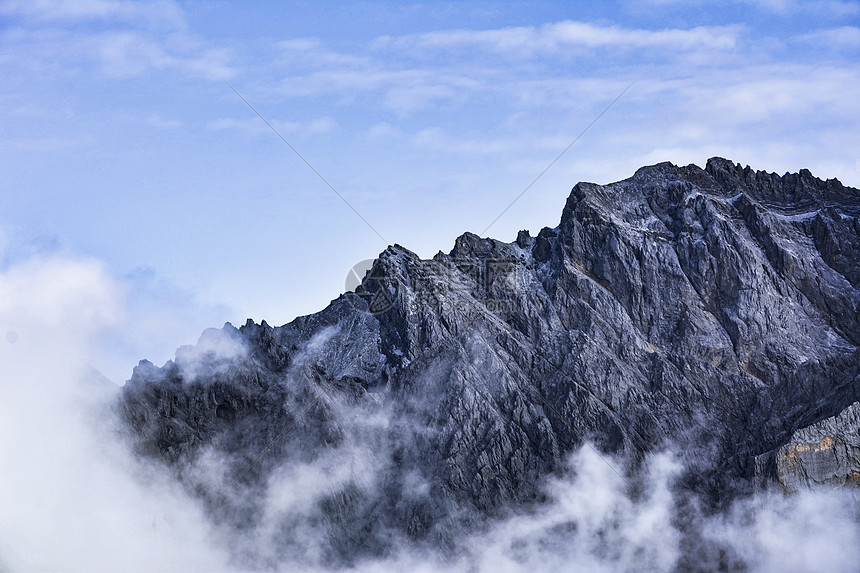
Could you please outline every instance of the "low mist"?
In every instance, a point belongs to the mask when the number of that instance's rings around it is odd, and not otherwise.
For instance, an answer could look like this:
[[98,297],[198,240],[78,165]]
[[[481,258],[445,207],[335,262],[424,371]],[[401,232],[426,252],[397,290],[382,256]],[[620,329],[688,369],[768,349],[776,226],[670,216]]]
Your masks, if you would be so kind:
[[[120,388],[96,371],[104,333],[122,324],[129,293],[96,262],[55,257],[34,259],[8,268],[0,274],[0,358],[3,393],[0,415],[0,571],[182,571],[233,572],[253,570],[324,571],[334,567],[323,560],[320,545],[326,531],[318,500],[346,487],[376,489],[386,468],[375,437],[389,422],[384,411],[372,418],[344,410],[350,437],[343,445],[306,463],[284,464],[271,474],[261,495],[232,485],[231,462],[211,451],[184,470],[231,496],[230,503],[254,502],[262,505],[261,517],[241,532],[219,525],[208,516],[204,506],[162,467],[136,458],[123,440],[110,406]],[[505,516],[462,536],[456,553],[414,546],[397,532],[391,532],[392,548],[382,557],[358,561],[347,568],[361,572],[436,571],[538,572],[543,571],[683,571],[691,543],[703,544],[699,568],[760,571],[856,571],[860,558],[860,532],[857,498],[842,490],[807,492],[795,495],[761,494],[735,504],[727,512],[710,516],[676,486],[683,465],[670,451],[649,455],[635,485],[618,475],[626,460],[601,456],[588,444],[570,456],[566,469],[543,484],[548,502],[517,514]],[[241,358],[242,349],[210,332],[198,349],[187,347],[177,351],[177,363],[192,377],[200,373],[199,351],[216,352],[222,361]],[[414,474],[407,485],[419,495],[427,494],[426,477]],[[695,536],[678,522],[694,524]]]

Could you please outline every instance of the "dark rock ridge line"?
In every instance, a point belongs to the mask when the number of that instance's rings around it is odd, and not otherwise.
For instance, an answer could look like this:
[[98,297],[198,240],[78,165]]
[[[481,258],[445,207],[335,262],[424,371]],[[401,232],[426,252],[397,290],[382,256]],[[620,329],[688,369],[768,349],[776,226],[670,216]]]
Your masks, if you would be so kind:
[[[542,481],[563,466],[566,456],[586,440],[605,453],[623,454],[633,476],[645,453],[670,446],[684,453],[684,488],[717,507],[763,483],[855,483],[858,469],[857,405],[860,390],[860,192],[833,179],[822,182],[806,170],[778,176],[713,157],[704,168],[663,163],[639,169],[630,179],[607,185],[577,183],[566,202],[559,225],[532,236],[523,230],[512,244],[464,233],[449,252],[425,261],[397,244],[383,251],[356,293],[345,293],[320,312],[272,329],[266,322],[206,331],[196,347],[183,348],[161,369],[143,360],[125,387],[120,408],[138,452],[167,464],[206,504],[215,519],[241,528],[253,526],[264,510],[260,493],[280,468],[316,463],[333,452],[360,452],[355,459],[370,460],[363,475],[314,500],[315,523],[325,523],[323,552],[332,563],[387,551],[394,536],[449,550],[456,548],[458,533],[543,499]],[[834,462],[812,459],[796,444],[827,437],[845,445]],[[222,481],[205,478],[195,470],[214,451],[224,462]],[[296,551],[289,533],[296,523],[284,517],[280,542],[285,552]]]

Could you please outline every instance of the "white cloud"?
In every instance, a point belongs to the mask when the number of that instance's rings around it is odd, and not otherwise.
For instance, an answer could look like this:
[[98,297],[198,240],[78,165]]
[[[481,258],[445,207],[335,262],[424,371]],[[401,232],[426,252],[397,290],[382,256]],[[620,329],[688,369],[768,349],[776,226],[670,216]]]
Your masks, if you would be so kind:
[[860,48],[860,28],[852,26],[844,26],[842,27],[825,29],[800,36],[795,40],[797,41],[824,48],[849,49],[855,49]]
[[[302,122],[287,121],[274,119],[266,117],[267,121],[283,136],[297,136],[306,138],[330,132],[337,128],[336,122],[331,117],[324,117]],[[209,121],[206,125],[208,129],[219,131],[229,131],[233,130],[255,135],[267,135],[274,136],[268,126],[255,115],[246,119],[224,118]],[[254,114],[249,109],[249,115]]]
[[101,265],[93,261],[72,261],[57,257],[36,258],[12,267],[4,272],[0,281],[0,319],[9,329],[24,332],[36,339],[54,336],[52,332],[40,332],[58,327],[72,329],[77,322],[86,325],[106,326],[116,320],[120,306],[118,299],[119,291],[108,281]]
[[93,0],[7,0],[0,5],[0,13],[33,19],[46,22],[109,21],[149,25],[163,25],[175,28],[181,28],[185,26],[184,16],[181,9],[177,3],[169,0],[143,1]]
[[[733,4],[745,5],[765,13],[783,16],[788,16],[805,13],[810,13],[828,18],[839,18],[860,13],[860,6],[857,2],[837,0],[732,0]],[[714,4],[705,0],[643,0],[643,3],[661,7],[666,6],[700,7]]]
[[173,130],[181,128],[185,125],[182,121],[175,119],[167,118],[158,113],[151,113],[141,120],[142,123],[160,130]]
[[833,17],[843,17],[860,13],[860,6],[856,2],[835,0],[734,0],[738,3],[751,5],[760,10],[781,15],[788,15],[806,12]]
[[380,122],[371,126],[367,131],[367,138],[371,140],[388,139],[400,138],[403,134],[402,131],[395,127],[390,122]]
[[0,149],[20,151],[33,151],[42,153],[46,153],[58,150],[83,149],[91,146],[94,142],[92,136],[82,135],[75,137],[72,133],[67,136],[51,136],[45,137],[31,136],[5,137],[0,140]]
[[231,78],[235,73],[228,63],[229,56],[225,50],[201,48],[185,42],[178,43],[175,39],[161,39],[136,32],[119,31],[89,36],[81,44],[85,55],[93,57],[99,62],[106,73],[116,77],[132,77],[154,70],[171,70],[189,74],[211,80]]
[[602,458],[590,447],[584,446],[570,458],[567,475],[550,483],[547,491],[552,501],[532,514],[525,514],[496,524],[488,535],[475,537],[473,548],[478,557],[478,570],[514,572],[564,570],[574,564],[577,571],[601,572],[639,570],[670,571],[674,569],[680,550],[681,533],[672,526],[673,498],[670,486],[681,468],[668,454],[653,456],[649,460],[651,469],[643,498],[634,503],[625,492],[628,486],[609,464],[619,465],[618,460]]
[[379,62],[374,66],[362,70],[338,66],[326,67],[303,74],[291,75],[279,81],[276,90],[283,97],[305,97],[326,94],[348,97],[375,92],[383,94],[379,101],[386,107],[395,111],[407,113],[431,107],[437,104],[456,101],[484,84],[477,77],[454,72],[419,68],[402,69]]
[[[682,564],[682,556],[704,570],[718,570],[720,559],[747,564],[742,568],[755,573],[825,571],[850,573],[860,559],[860,528],[851,494],[844,491],[806,491],[791,497],[776,493],[738,499],[727,513],[708,517],[694,509],[698,503],[691,498],[680,520],[677,505],[680,492],[675,486],[683,466],[669,453],[649,454],[645,460],[646,473],[637,484],[643,493],[634,500],[627,485],[608,464],[623,467],[619,460],[599,456],[592,448],[585,446],[571,456],[566,476],[552,480],[546,489],[551,502],[535,510],[495,523],[487,534],[474,536],[469,542],[473,553],[470,570],[518,573],[570,570],[587,572],[643,571],[672,571]],[[693,540],[701,536],[711,549],[698,551]]]
[[[454,154],[484,155],[499,156],[503,154],[518,154],[522,152],[523,140],[512,137],[494,138],[490,137],[476,138],[467,138],[460,136],[454,136],[444,131],[440,128],[427,128],[418,131],[410,137],[412,144],[418,148],[433,151]],[[531,140],[529,144],[530,149],[548,152],[559,152],[567,146],[576,135],[572,134],[568,137],[549,136]]]
[[[114,78],[128,78],[154,72],[170,71],[208,80],[231,78],[236,72],[230,64],[231,54],[228,50],[208,45],[182,29],[175,27],[164,29],[148,27],[148,23],[158,14],[178,12],[176,4],[159,2],[151,4],[94,1],[90,2],[59,2],[57,12],[50,9],[50,2],[14,3],[4,9],[11,14],[35,15],[40,17],[20,22],[0,37],[0,47],[18,56],[4,62],[9,68],[28,73],[59,74],[64,76],[77,75],[95,63],[98,70]],[[99,19],[98,26],[80,26],[77,20]]]
[[[604,95],[599,89],[608,83],[625,84],[635,77],[674,74],[673,65],[684,70],[718,66],[728,58],[731,65],[743,64],[743,28],[737,26],[652,30],[636,29],[563,21],[536,27],[522,27],[487,30],[444,30],[422,34],[377,38],[368,57],[330,52],[318,39],[295,39],[280,44],[282,51],[292,54],[290,61],[280,62],[290,70],[273,91],[286,98],[326,95],[341,97],[348,107],[360,94],[380,94],[371,104],[384,106],[402,116],[412,116],[415,112],[433,109],[459,109],[470,103],[500,96],[502,101],[526,110],[538,106],[570,107],[586,99],[603,101]],[[507,58],[530,58],[547,64],[569,59],[575,51],[581,68],[574,75],[564,66],[541,70],[511,65]],[[655,57],[646,70],[637,69],[630,57],[641,50],[646,50]],[[606,49],[616,51],[616,55],[606,61]],[[457,50],[458,57],[452,59],[450,50]]]
[[247,350],[242,342],[222,329],[208,328],[201,335],[195,345],[183,345],[176,352],[175,361],[185,382],[197,381],[201,375],[210,376],[227,371],[231,365],[247,355]]
[[860,529],[856,512],[859,507],[849,491],[803,491],[803,492],[790,497],[779,494],[761,494],[758,498],[737,503],[728,515],[715,517],[707,520],[703,529],[707,537],[722,541],[731,547],[757,572],[779,571],[789,573],[815,571],[854,572],[860,559]]
[[736,48],[740,40],[740,28],[734,26],[655,30],[633,29],[616,26],[602,26],[583,22],[564,21],[536,27],[514,27],[491,30],[450,30],[398,37],[384,37],[377,40],[376,45],[378,49],[406,49],[418,51],[460,49],[476,49],[522,57],[559,53],[572,48],[619,48],[624,49],[645,48],[666,49],[683,51],[694,50],[730,50]]
[[275,46],[280,52],[280,63],[287,65],[336,66],[346,66],[354,68],[366,68],[372,61],[366,57],[341,53],[326,49],[318,38],[298,38],[279,42]]
[[120,322],[123,312],[122,289],[107,277],[100,263],[56,257],[31,259],[0,272],[0,385],[5,393],[0,405],[0,488],[0,563],[11,571],[144,571],[223,570],[221,550],[209,541],[209,530],[201,511],[172,483],[135,462],[128,451],[115,438],[106,405],[115,395],[117,387],[86,369],[100,330]]

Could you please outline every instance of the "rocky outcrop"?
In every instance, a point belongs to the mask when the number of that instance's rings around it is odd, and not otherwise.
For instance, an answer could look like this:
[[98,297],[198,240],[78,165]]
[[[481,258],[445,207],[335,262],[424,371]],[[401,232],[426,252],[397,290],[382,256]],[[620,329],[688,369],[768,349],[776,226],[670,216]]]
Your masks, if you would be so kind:
[[783,491],[793,493],[803,488],[823,486],[846,486],[860,487],[860,402],[856,402],[837,415],[795,431],[788,442],[777,450],[760,455],[757,459],[759,482],[765,485],[773,479]]
[[[308,501],[301,511],[277,517],[282,551],[298,551],[291,536],[297,519],[310,520],[321,528],[319,553],[340,564],[360,554],[384,554],[395,537],[452,551],[461,532],[479,528],[486,520],[543,501],[542,480],[561,469],[568,454],[586,441],[628,461],[618,472],[634,477],[645,453],[670,447],[679,451],[686,469],[680,486],[717,508],[767,477],[763,454],[793,447],[799,430],[840,414],[860,398],[860,192],[832,180],[822,181],[806,171],[778,176],[714,157],[703,168],[663,163],[638,170],[630,179],[607,185],[577,183],[565,204],[559,225],[509,243],[465,233],[448,253],[424,260],[397,244],[383,251],[356,292],[343,294],[322,311],[276,328],[252,322],[211,332],[160,369],[142,361],[125,387],[120,409],[138,452],[164,462],[207,504],[215,520],[241,528],[266,518],[265,492],[281,472],[336,458],[353,460],[352,472]],[[809,476],[812,482],[845,472],[855,458],[845,457]],[[780,453],[770,476],[786,481],[788,454]],[[202,471],[217,457],[220,478]]]

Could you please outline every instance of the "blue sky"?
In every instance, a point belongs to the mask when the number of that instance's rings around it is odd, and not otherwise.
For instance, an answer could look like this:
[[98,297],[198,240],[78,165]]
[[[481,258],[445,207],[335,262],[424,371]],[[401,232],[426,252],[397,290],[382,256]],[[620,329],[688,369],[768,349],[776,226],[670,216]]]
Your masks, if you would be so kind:
[[[777,173],[807,167],[817,175],[860,187],[860,2],[705,1],[396,3],[392,2],[132,2],[105,0],[0,2],[0,263],[4,272],[33,260],[63,258],[93,262],[124,294],[122,320],[95,364],[119,380],[138,357],[164,362],[178,345],[193,342],[201,329],[251,317],[279,324],[321,308],[342,291],[348,268],[397,242],[425,257],[450,249],[456,236],[467,230],[479,233],[627,86],[634,85],[485,235],[511,241],[519,230],[555,226],[570,188],[580,180],[604,183],[628,177],[639,166],[664,161],[702,164],[714,154]],[[237,89],[385,239],[379,239],[223,82]]]

